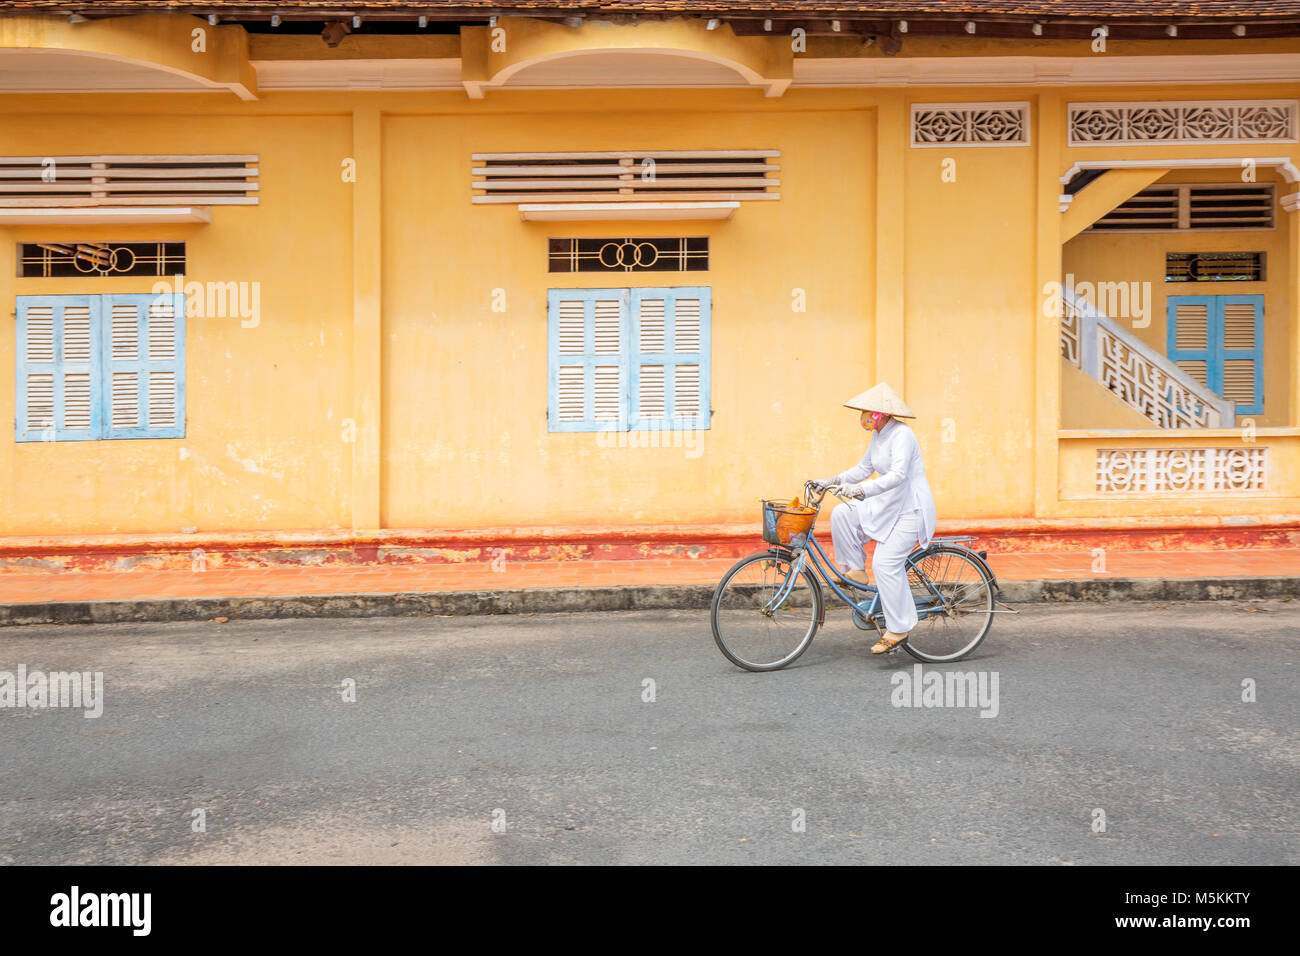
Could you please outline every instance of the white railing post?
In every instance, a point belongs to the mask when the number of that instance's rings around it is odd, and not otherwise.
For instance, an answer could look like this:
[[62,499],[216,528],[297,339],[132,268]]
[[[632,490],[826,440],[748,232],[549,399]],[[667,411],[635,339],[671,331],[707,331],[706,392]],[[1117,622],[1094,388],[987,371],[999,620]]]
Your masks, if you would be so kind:
[[1079,309],[1079,324],[1080,368],[1094,379],[1100,380],[1098,356],[1100,349],[1099,338],[1100,330],[1094,313],[1088,309]]

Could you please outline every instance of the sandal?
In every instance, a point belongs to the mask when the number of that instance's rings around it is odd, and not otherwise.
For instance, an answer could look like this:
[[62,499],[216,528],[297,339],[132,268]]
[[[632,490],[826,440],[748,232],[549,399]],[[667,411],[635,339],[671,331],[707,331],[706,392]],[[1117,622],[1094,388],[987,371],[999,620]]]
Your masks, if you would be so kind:
[[894,650],[898,646],[907,639],[908,634],[895,634],[887,631],[871,649],[872,654],[879,654]]
[[[872,588],[869,578],[864,582],[852,577],[846,572],[841,572],[841,578],[846,581],[852,586],[858,589],[865,590]],[[865,575],[865,571],[861,571]]]

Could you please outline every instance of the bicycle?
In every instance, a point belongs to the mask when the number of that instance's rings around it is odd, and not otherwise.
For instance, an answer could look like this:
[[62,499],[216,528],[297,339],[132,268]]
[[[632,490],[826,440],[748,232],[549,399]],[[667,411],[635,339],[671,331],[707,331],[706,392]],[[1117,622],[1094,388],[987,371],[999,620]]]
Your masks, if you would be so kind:
[[[855,626],[883,634],[885,627],[878,589],[848,579],[832,564],[813,534],[826,493],[842,494],[828,489],[815,493],[812,481],[804,485],[804,499],[813,511],[805,533],[793,535],[787,544],[779,542],[769,511],[776,502],[764,502],[764,537],[769,549],[743,558],[722,577],[711,602],[711,620],[714,639],[722,653],[737,666],[752,671],[771,671],[786,667],[806,651],[825,618],[825,598],[818,575],[851,610]],[[997,582],[984,553],[965,546],[975,536],[952,536],[933,539],[925,549],[915,548],[905,561],[919,621],[901,646],[915,658],[930,663],[954,662],[967,656],[984,640],[992,624]],[[847,593],[827,571],[834,569],[834,578],[847,587]],[[852,596],[853,592],[866,592],[861,600]]]

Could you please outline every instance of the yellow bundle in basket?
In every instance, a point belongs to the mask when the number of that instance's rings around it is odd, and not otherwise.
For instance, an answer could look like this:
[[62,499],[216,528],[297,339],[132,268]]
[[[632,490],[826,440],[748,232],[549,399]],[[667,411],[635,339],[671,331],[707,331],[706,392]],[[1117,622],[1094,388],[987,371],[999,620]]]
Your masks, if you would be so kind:
[[800,500],[796,497],[779,514],[776,525],[777,537],[781,544],[790,545],[793,538],[800,535],[805,535],[812,524],[817,509],[801,505]]

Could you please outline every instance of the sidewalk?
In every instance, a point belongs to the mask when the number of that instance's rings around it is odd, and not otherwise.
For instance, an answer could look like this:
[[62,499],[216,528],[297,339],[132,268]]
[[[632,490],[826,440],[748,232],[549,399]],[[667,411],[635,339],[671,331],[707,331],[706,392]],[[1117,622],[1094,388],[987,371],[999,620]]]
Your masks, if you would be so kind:
[[[623,560],[507,561],[463,563],[173,570],[8,572],[0,575],[0,624],[212,619],[216,617],[363,616],[415,613],[520,613],[557,610],[603,610],[653,607],[706,608],[714,587],[735,557]],[[1261,548],[1257,549],[1186,551],[1106,551],[1104,571],[1094,571],[1092,553],[1055,551],[991,554],[989,559],[1007,601],[1154,599],[1167,600],[1278,598],[1300,597],[1300,549]]]

